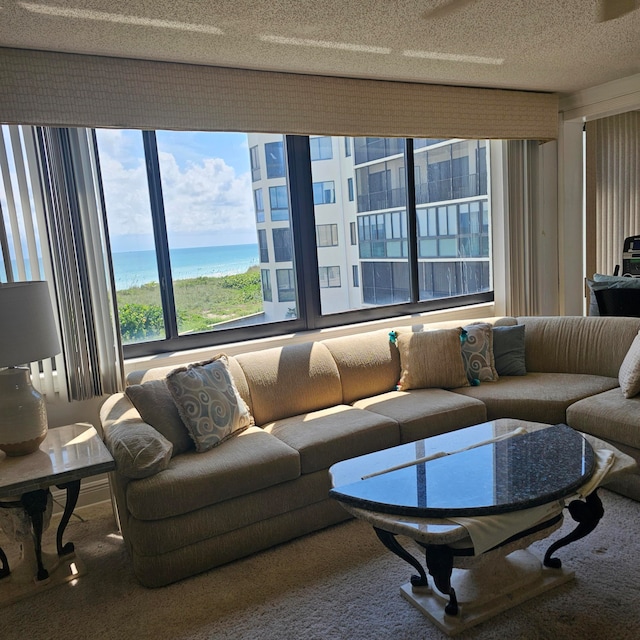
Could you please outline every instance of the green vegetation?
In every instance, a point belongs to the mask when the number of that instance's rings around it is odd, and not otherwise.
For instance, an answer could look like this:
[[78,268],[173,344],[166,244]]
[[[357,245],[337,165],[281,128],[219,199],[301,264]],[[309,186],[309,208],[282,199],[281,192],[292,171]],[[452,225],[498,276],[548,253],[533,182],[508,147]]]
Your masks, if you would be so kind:
[[[262,312],[263,306],[259,267],[255,266],[244,273],[220,277],[202,277],[174,281],[174,289],[178,321],[179,333],[198,332],[212,329],[216,324]],[[160,302],[160,291],[158,283],[151,283],[117,292],[117,297],[122,338],[125,343],[158,338],[164,335],[162,310]]]

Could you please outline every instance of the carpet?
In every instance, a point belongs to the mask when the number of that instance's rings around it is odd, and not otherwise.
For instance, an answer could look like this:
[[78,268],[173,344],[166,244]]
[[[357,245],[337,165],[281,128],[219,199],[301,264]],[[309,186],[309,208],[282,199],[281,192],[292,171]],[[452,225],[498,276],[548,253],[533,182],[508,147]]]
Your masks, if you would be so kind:
[[[160,589],[145,589],[135,579],[108,503],[79,512],[83,520],[72,518],[64,540],[72,540],[88,571],[73,585],[65,583],[0,610],[0,639],[5,640],[54,640],[72,637],[95,640],[111,639],[250,640],[339,640],[406,639],[437,640],[447,637],[400,596],[400,588],[413,570],[381,545],[371,528],[363,522],[351,520]],[[588,536],[556,553],[577,578],[461,634],[464,639],[581,640],[634,640],[640,637],[640,535],[640,504],[606,490],[600,490],[606,513],[598,528]],[[531,548],[541,557],[550,543],[565,534],[575,526],[568,515],[562,529]],[[55,543],[54,523],[44,535],[47,545]],[[3,536],[0,543],[12,555],[17,551]]]

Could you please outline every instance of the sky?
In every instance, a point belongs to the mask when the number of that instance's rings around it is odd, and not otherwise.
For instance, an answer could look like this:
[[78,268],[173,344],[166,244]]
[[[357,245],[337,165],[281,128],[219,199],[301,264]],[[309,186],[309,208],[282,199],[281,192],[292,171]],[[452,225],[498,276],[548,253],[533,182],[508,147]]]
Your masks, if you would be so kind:
[[[166,219],[170,248],[256,243],[255,218],[247,136],[242,133],[212,133],[157,131],[157,142]],[[130,130],[98,129],[97,137],[111,243],[113,252],[154,249],[147,180],[141,131]]]

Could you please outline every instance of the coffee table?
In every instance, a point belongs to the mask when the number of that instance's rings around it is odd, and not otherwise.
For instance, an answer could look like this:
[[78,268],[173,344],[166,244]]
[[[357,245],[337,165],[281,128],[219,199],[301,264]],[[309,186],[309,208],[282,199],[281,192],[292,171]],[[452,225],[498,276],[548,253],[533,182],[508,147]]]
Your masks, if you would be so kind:
[[[534,596],[574,578],[553,554],[565,545],[590,533],[597,525],[604,512],[595,488],[604,482],[636,467],[635,461],[599,439],[583,435],[563,424],[554,426],[504,418],[340,462],[331,467],[332,495],[353,515],[370,523],[383,544],[418,571],[401,589],[401,594],[450,636]],[[527,548],[535,541],[546,538],[562,525],[565,500],[579,497],[569,503],[569,512],[578,523],[575,530],[549,547],[542,562]],[[397,539],[398,535],[409,538],[424,550],[427,569],[437,587],[431,590],[424,567]],[[602,470],[602,450],[612,451],[608,470]]]

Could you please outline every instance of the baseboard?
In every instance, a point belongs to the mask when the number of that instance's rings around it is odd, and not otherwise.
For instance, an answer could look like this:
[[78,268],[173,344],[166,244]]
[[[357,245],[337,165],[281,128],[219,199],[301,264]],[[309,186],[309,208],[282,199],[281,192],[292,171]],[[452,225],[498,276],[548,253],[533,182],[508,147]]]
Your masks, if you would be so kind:
[[[107,475],[102,475],[94,478],[86,479],[81,482],[80,491],[75,511],[94,506],[100,503],[109,502],[112,500],[108,477]],[[66,494],[65,490],[52,488],[53,506],[53,515],[61,514],[64,509]]]

